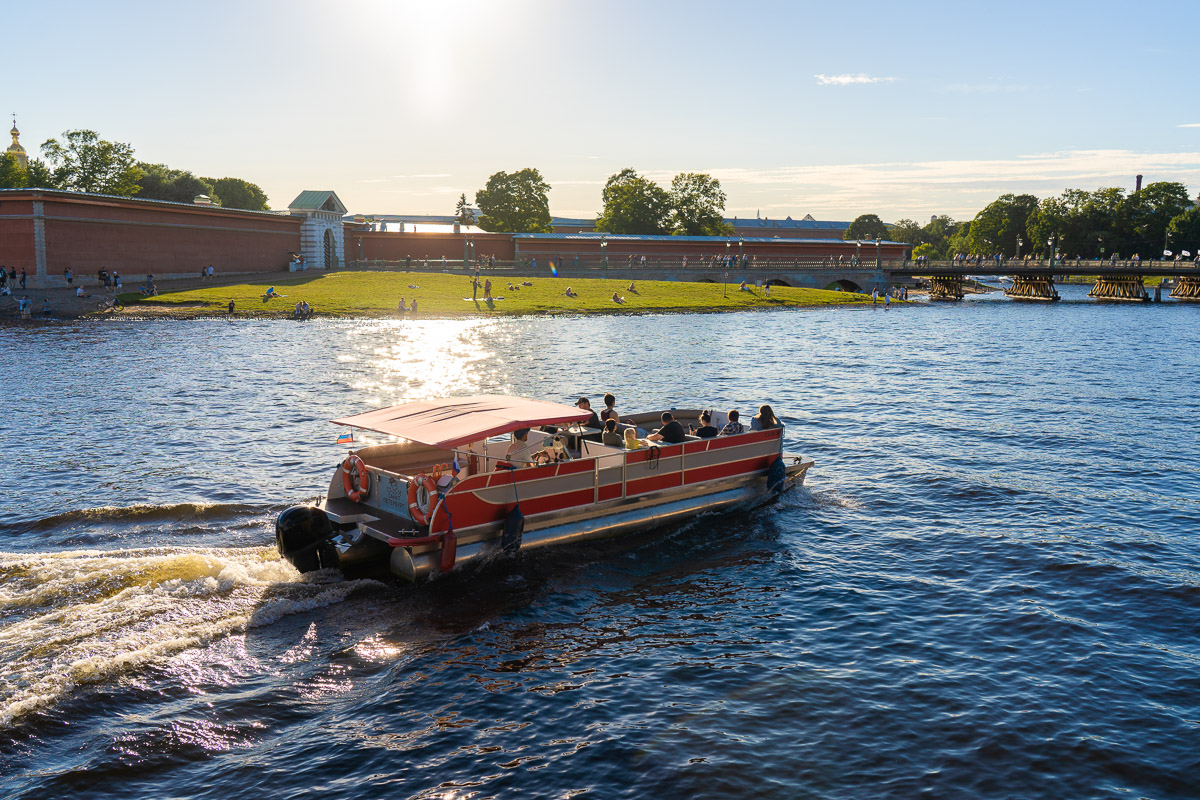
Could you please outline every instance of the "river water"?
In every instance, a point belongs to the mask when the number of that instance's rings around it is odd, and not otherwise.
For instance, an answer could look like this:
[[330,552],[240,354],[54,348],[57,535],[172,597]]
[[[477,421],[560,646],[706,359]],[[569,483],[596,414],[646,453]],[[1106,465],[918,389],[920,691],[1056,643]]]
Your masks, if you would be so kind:
[[[101,321],[0,328],[5,458],[0,478],[0,797],[570,797],[991,798],[1196,797],[1200,786],[1200,400],[1200,308],[1171,303],[1126,308],[1090,304],[1078,287],[1063,287],[1064,302],[1048,308],[982,298],[955,305],[825,311],[477,321]],[[673,406],[753,409],[769,401],[787,424],[787,446],[816,458],[807,486],[756,512],[707,516],[676,529],[493,565],[417,587],[299,575],[273,552],[273,516],[322,494],[343,452],[327,419],[383,404],[438,395],[497,391],[563,401],[612,389],[623,412]]]

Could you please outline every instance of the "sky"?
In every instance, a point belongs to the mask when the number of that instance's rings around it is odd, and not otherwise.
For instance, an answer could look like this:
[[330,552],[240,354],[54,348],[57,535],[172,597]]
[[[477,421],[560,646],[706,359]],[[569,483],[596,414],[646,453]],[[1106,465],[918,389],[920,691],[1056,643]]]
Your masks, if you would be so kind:
[[1054,196],[1066,188],[1133,187],[1134,177],[1183,182],[1193,197],[1200,193],[1200,108],[1194,40],[1200,21],[1200,2],[817,3],[577,2],[544,0],[423,2],[289,0],[285,2],[49,2],[4,4],[6,80],[0,94],[3,112],[15,112],[27,151],[69,129],[85,128],[134,147],[137,158],[212,177],[237,176],[261,185],[274,208],[283,208],[303,189],[334,189],[353,213],[451,214],[460,193],[471,198],[493,172],[536,167],[552,187],[549,206],[555,216],[594,217],[606,177],[628,166],[666,185],[677,172],[705,172],[717,177],[727,195],[727,216],[845,220],[873,212],[887,221],[944,214],[965,220],[1005,191]]

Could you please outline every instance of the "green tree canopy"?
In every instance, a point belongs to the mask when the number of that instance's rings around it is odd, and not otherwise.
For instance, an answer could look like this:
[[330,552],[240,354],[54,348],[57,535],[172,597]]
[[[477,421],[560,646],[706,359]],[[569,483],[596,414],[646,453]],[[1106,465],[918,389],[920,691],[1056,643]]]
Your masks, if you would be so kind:
[[596,221],[596,230],[616,234],[661,235],[671,233],[671,198],[667,191],[653,182],[639,175],[632,168],[626,168],[609,177],[602,192],[604,210]]
[[726,195],[721,188],[719,181],[709,175],[700,173],[680,173],[673,178],[669,195],[674,233],[680,235],[706,236],[732,235],[733,227],[724,222]]
[[888,237],[895,241],[904,242],[914,246],[925,243],[922,228],[919,224],[910,219],[902,219],[888,226]]
[[75,191],[131,197],[137,192],[140,172],[134,159],[133,148],[128,144],[101,140],[96,132],[89,130],[71,130],[64,133],[62,143],[55,139],[48,139],[40,148],[50,164],[56,184],[62,188]]
[[541,233],[552,232],[548,203],[548,192],[550,188],[536,168],[528,168],[512,173],[498,172],[489,177],[486,186],[474,194],[481,214],[480,227],[487,231],[520,233],[525,232]]
[[475,224],[475,212],[468,202],[463,192],[456,204],[454,218],[461,226],[466,226]]
[[923,243],[914,247],[911,254],[912,258],[927,257],[934,260],[939,255],[935,246],[930,243]]
[[11,153],[0,152],[0,189],[10,189],[25,188],[27,184],[27,171]]
[[1175,182],[1154,182],[1126,197],[1119,205],[1117,210],[1119,231],[1123,239],[1122,251],[1131,254],[1137,251],[1142,257],[1157,258],[1161,257],[1169,224],[1171,220],[1191,207],[1186,188],[1183,184]]
[[856,218],[846,230],[843,238],[847,240],[876,239],[885,239],[888,234],[887,227],[877,214],[865,214]]
[[135,197],[142,199],[151,199],[191,204],[197,195],[207,195],[217,202],[213,186],[208,180],[199,178],[189,171],[172,169],[162,164],[139,163],[138,167],[142,173],[139,182],[139,189]]
[[219,179],[207,178],[202,179],[211,184],[215,202],[219,200],[221,207],[255,211],[268,211],[267,195],[258,185],[239,178],[224,177]]
[[1200,205],[1195,205],[1170,220],[1167,230],[1170,235],[1170,246],[1177,252],[1185,250],[1189,251],[1193,256],[1200,251]]
[[1037,197],[1025,194],[1020,195],[1004,194],[977,214],[971,225],[970,236],[970,252],[982,255],[989,255],[997,252],[1010,255],[1015,254],[1017,247],[1017,237],[1026,235],[1027,219],[1038,205]]

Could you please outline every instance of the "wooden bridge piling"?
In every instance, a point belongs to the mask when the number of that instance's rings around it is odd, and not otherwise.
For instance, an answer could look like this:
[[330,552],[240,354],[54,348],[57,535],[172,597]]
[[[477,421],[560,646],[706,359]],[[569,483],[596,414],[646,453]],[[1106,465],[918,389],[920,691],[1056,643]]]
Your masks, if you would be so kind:
[[1200,302],[1200,276],[1179,276],[1169,296],[1174,299],[1189,302]]
[[1087,296],[1100,300],[1111,302],[1147,302],[1150,298],[1147,292],[1141,275],[1128,274],[1124,275],[1100,276]]
[[1013,276],[1013,285],[1004,292],[1006,296],[1016,301],[1035,302],[1053,302],[1058,301],[1060,297],[1055,287],[1052,277],[1043,275],[1018,274]]

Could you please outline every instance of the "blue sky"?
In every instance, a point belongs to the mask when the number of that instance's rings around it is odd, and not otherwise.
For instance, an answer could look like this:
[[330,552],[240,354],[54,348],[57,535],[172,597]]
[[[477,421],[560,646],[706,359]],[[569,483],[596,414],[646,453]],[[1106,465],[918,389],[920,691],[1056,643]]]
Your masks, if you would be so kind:
[[679,171],[707,171],[722,179],[729,215],[843,219],[874,212],[889,220],[943,213],[966,219],[1001,192],[1056,194],[1066,187],[1132,186],[1135,175],[1185,182],[1194,197],[1200,190],[1200,127],[1194,39],[1200,18],[1198,2],[827,3],[582,2],[290,2],[120,3],[48,2],[6,6],[7,45],[3,111],[15,111],[27,150],[68,129],[85,127],[134,146],[139,158],[211,176],[237,175],[260,184],[279,208],[303,189],[334,189],[354,212],[450,213],[461,191],[471,196],[493,171],[538,167],[551,185],[552,213],[588,217],[600,208],[600,189],[607,176],[628,165],[664,183]]

